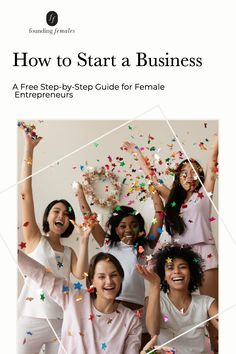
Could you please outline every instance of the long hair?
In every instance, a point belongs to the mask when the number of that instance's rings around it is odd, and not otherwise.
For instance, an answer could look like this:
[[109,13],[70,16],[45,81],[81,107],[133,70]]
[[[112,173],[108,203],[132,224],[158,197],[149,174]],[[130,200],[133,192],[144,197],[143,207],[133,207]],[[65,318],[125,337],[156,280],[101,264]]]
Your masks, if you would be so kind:
[[[180,209],[186,198],[187,194],[186,190],[182,187],[179,181],[180,174],[182,167],[186,164],[190,162],[186,159],[180,163],[175,171],[175,176],[174,180],[167,202],[165,206],[165,222],[166,230],[172,237],[176,233],[183,234],[186,228],[186,225],[180,215]],[[195,164],[197,169],[200,180],[204,183],[204,172],[200,164],[195,160],[191,158],[190,161]],[[201,186],[199,183],[194,191],[198,191]]]
[[[139,232],[143,235],[136,238],[134,245],[135,248],[139,249],[139,246],[145,247],[148,243],[148,240],[146,239],[145,224],[144,220],[141,214],[131,207],[125,206],[118,206],[114,209],[112,214],[107,222],[107,226],[109,230],[106,237],[110,243],[110,247],[117,246],[120,241],[121,241],[119,237],[116,232],[116,229],[122,220],[124,218],[131,215],[132,216],[137,220],[139,227]],[[137,252],[137,257],[139,257],[141,253]]]

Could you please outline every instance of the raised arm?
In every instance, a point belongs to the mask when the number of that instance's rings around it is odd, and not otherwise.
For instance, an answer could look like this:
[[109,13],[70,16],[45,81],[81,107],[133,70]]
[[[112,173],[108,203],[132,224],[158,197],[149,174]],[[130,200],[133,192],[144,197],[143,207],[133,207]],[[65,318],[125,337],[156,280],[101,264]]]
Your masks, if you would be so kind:
[[27,127],[27,131],[23,122],[22,124],[20,127],[24,136],[25,143],[24,144],[24,150],[22,162],[21,173],[21,180],[23,180],[20,185],[21,203],[22,216],[23,234],[24,239],[26,242],[26,251],[31,252],[35,248],[39,241],[41,236],[41,233],[36,221],[35,216],[33,196],[32,187],[32,178],[28,176],[32,176],[33,156],[34,148],[36,147],[42,138],[37,136],[33,135],[34,131],[34,126]]
[[162,225],[163,227],[163,209],[164,209],[162,200],[159,194],[162,194],[158,190],[158,186],[160,185],[157,180],[155,173],[151,170],[146,161],[143,155],[137,146],[133,143],[125,142],[123,145],[123,149],[135,156],[140,164],[140,165],[146,176],[149,180],[150,184],[148,188],[152,198],[155,212],[151,227],[148,234],[149,244],[151,248],[154,248],[160,236]]
[[85,274],[83,273],[88,273],[89,264],[88,249],[89,237],[91,233],[92,228],[93,227],[89,226],[84,230],[81,228],[76,224],[74,224],[76,230],[79,234],[79,253],[77,258],[73,250],[72,257],[72,272],[75,277],[81,280],[85,278]]
[[[78,199],[79,203],[80,209],[84,217],[88,217],[89,218],[92,214],[91,208],[90,207],[86,199],[83,189],[82,185],[78,182],[77,184],[77,188],[76,195]],[[92,230],[92,234],[95,240],[96,240],[100,247],[103,246],[106,234],[100,224],[96,224]]]
[[169,198],[170,189],[162,183],[159,183],[159,182],[155,173],[149,166],[148,163],[138,147],[133,143],[127,142],[127,141],[123,143],[123,149],[130,153],[136,158],[143,170],[147,178],[148,177],[149,178],[153,185],[160,195],[165,201]]
[[217,178],[218,164],[218,136],[219,135],[215,134],[213,135],[213,139],[211,147],[209,154],[207,167],[206,171],[206,175],[204,185],[207,191],[208,192],[213,193],[216,179]]
[[41,264],[36,261],[19,250],[18,257],[18,266],[22,273],[30,278],[35,282],[36,282],[39,287],[46,291],[49,296],[60,306],[64,309],[66,305],[66,302],[68,297],[63,294],[62,290],[64,286],[68,286],[68,282],[64,278],[56,277],[53,273],[48,270]]
[[146,326],[148,331],[151,336],[158,335],[159,335],[160,331],[160,321],[161,317],[160,300],[160,279],[158,275],[154,272],[150,270],[148,270],[145,266],[137,265],[136,264],[136,269],[141,276],[149,282],[149,292],[147,305],[146,318]]

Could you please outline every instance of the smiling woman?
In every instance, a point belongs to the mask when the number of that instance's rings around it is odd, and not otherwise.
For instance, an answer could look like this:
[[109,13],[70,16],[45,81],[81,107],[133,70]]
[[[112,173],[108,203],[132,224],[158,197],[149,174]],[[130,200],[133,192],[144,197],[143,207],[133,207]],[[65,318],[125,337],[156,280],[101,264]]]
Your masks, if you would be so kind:
[[[41,288],[62,308],[64,315],[62,330],[60,347],[58,353],[61,354],[66,352],[75,354],[102,353],[106,350],[111,354],[138,354],[141,340],[141,324],[139,318],[129,309],[115,300],[121,289],[122,281],[124,276],[124,272],[118,260],[110,254],[100,252],[91,259],[87,280],[88,290],[81,290],[81,284],[72,284],[65,279],[58,277],[51,272],[48,272],[46,268],[20,251],[19,254],[19,265],[24,274],[25,274]],[[81,236],[80,241],[82,247],[83,239],[88,240],[91,229],[87,228]],[[83,252],[81,247],[79,253]]]
[[[61,199],[52,201],[46,208],[43,217],[43,230],[45,234],[42,235],[35,218],[31,173],[32,175],[33,153],[34,149],[42,139],[36,134],[34,125],[26,125],[23,121],[18,124],[24,134],[25,140],[24,156],[22,163],[21,176],[23,181],[20,186],[23,230],[23,235],[24,241],[20,245],[25,248],[30,257],[40,262],[48,269],[54,272],[55,275],[68,279],[71,272],[77,277],[77,258],[75,252],[69,247],[61,245],[61,238],[68,238],[71,234],[74,228],[73,224],[68,221],[76,218],[72,207],[68,201]],[[18,346],[18,354],[28,354],[38,352],[45,343],[45,353],[56,354],[58,350],[58,341],[51,342],[51,330],[44,318],[50,318],[58,337],[60,337],[63,313],[60,307],[50,298],[31,280],[27,279],[24,285],[19,298],[19,306],[20,312],[18,337],[19,341]],[[29,327],[33,330],[34,335],[26,339]]]

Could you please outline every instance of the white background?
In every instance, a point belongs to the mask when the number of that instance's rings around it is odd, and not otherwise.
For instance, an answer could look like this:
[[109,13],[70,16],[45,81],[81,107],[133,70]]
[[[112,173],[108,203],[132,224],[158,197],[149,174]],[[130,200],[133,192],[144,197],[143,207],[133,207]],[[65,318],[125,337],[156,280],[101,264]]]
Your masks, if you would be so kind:
[[[2,9],[4,18],[1,24],[1,128],[0,132],[1,160],[0,198],[1,234],[1,255],[0,260],[1,278],[0,299],[2,307],[0,325],[1,341],[1,351],[7,353],[16,353],[15,337],[16,333],[16,266],[9,253],[15,257],[17,242],[17,196],[15,187],[7,188],[17,183],[16,121],[27,119],[132,119],[156,106],[160,107],[166,119],[183,119],[220,120],[220,179],[219,188],[220,221],[219,243],[221,268],[220,285],[221,312],[235,304],[235,265],[234,261],[236,248],[234,232],[235,226],[235,131],[233,127],[235,115],[235,49],[234,42],[235,24],[233,6],[233,1],[199,1],[194,3],[187,1],[147,1],[121,1],[117,2],[105,1],[77,1],[66,2],[51,1],[46,4],[29,1],[13,2],[4,5]],[[69,68],[59,68],[55,65],[48,68],[13,68],[13,52],[28,51],[31,56],[56,57],[58,54],[75,58],[78,52],[83,51],[95,56],[127,56],[135,59],[135,51],[143,51],[154,57],[162,56],[167,52],[172,56],[203,57],[203,64],[202,68],[137,68],[133,65],[129,68],[79,68],[73,65]],[[83,93],[73,100],[16,100],[13,96],[12,86],[16,81],[37,84],[43,81],[50,83],[99,82],[133,83],[137,82],[152,83],[160,82],[166,85],[166,90],[162,92],[133,91],[129,92],[99,92]],[[45,23],[46,12],[55,10],[59,15],[58,27],[76,29],[76,34],[52,36],[27,34],[29,28],[48,28]],[[234,341],[234,321],[236,314],[236,308],[223,312],[220,318],[221,331],[220,352],[224,353],[232,348]],[[152,118],[161,118],[153,112]],[[62,142],[55,140],[55,145]]]

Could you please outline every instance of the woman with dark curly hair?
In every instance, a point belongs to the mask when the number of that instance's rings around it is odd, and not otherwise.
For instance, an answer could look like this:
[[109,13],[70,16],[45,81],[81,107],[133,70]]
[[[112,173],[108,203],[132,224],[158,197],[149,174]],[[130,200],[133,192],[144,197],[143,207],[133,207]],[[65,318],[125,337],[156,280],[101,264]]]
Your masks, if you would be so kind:
[[[192,293],[201,286],[203,279],[203,261],[200,255],[193,251],[191,246],[174,243],[164,246],[155,256],[155,264],[154,271],[149,270],[140,265],[135,266],[137,270],[150,284],[146,318],[146,326],[151,336],[158,334],[158,344],[162,345],[175,337],[180,337],[171,341],[171,346],[175,347],[177,353],[186,354],[206,354],[204,339],[205,339],[204,328],[208,319],[217,315],[218,311],[216,300],[210,296],[194,294]],[[218,321],[215,317],[210,320],[214,327],[218,329]]]

